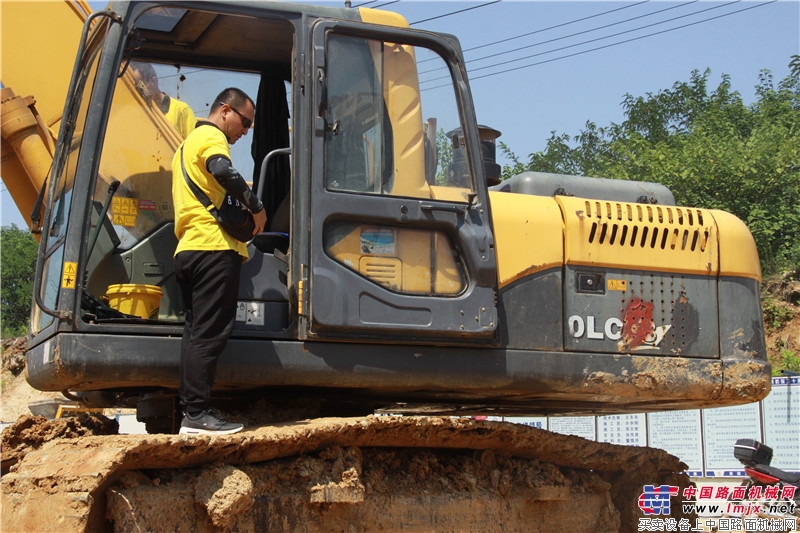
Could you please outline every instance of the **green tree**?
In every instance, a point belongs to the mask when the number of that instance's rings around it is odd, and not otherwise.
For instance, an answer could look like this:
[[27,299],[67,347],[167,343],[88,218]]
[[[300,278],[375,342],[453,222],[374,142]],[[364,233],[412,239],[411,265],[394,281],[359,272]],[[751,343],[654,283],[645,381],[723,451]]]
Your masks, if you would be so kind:
[[0,228],[0,249],[2,253],[2,259],[0,263],[0,293],[2,320],[2,338],[18,336],[25,334],[28,328],[32,296],[33,278],[38,246],[32,234],[26,229],[21,229],[14,224]]
[[448,166],[453,162],[453,141],[447,135],[444,129],[438,129],[436,133],[436,155],[437,159],[436,164],[436,174],[435,183],[441,185],[446,184],[448,179],[447,172]]
[[591,122],[576,136],[552,134],[544,151],[531,154],[528,164],[521,164],[518,159],[504,168],[504,179],[524,169],[662,183],[670,188],[679,204],[724,210],[735,214],[748,225],[755,238],[765,273],[796,269],[800,264],[800,56],[794,56],[790,65],[792,73],[776,85],[770,72],[762,70],[755,90],[756,102],[746,106],[738,92],[732,91],[730,78],[724,75],[715,90],[709,90],[710,71],[693,71],[688,82],[676,82],[671,89],[636,97],[629,94],[623,98],[625,121],[601,129]]
[[790,69],[793,76],[800,76],[800,55],[793,55],[789,64]]

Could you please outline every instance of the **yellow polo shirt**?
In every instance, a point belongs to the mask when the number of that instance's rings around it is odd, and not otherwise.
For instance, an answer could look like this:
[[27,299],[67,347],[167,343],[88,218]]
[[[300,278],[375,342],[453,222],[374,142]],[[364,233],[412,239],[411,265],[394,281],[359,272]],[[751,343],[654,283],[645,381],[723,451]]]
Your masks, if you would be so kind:
[[197,120],[190,106],[182,101],[171,98],[169,100],[169,108],[165,113],[165,117],[178,131],[181,136],[184,140],[195,127]]
[[230,147],[224,133],[212,123],[201,121],[177,150],[172,162],[172,194],[175,216],[175,234],[179,240],[175,254],[184,251],[211,251],[234,250],[246,259],[248,255],[246,244],[235,239],[222,230],[214,218],[199,201],[186,183],[181,166],[181,147],[183,151],[183,159],[186,172],[198,187],[203,190],[215,206],[219,207],[226,196],[226,191],[206,168],[207,161],[214,156],[224,156],[230,159]]

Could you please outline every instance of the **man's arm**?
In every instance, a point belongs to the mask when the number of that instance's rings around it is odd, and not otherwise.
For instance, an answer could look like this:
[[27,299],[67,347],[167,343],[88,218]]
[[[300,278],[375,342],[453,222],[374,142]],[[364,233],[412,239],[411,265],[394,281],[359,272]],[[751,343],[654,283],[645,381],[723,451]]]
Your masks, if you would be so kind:
[[232,165],[231,161],[227,157],[221,156],[213,156],[207,163],[207,169],[227,192],[244,205],[253,213],[257,213],[264,209],[263,204],[236,169]]

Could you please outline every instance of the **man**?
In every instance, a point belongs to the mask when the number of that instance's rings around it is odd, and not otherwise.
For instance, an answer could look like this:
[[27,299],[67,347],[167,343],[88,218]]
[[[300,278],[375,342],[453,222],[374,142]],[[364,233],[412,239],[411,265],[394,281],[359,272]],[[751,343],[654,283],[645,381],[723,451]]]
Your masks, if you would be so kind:
[[184,140],[195,127],[196,123],[196,117],[189,105],[182,101],[171,98],[159,88],[158,79],[152,64],[140,62],[131,62],[130,67],[135,80],[137,90],[148,103],[153,102],[161,111],[169,123],[173,125]]
[[186,183],[182,169],[217,207],[228,192],[253,213],[255,224],[254,235],[262,231],[266,223],[266,213],[262,204],[239,173],[231,166],[230,146],[247,133],[254,119],[254,102],[241,89],[229,88],[221,92],[214,101],[207,121],[200,121],[178,149],[172,163],[172,191],[175,213],[175,232],[179,241],[175,254],[175,271],[186,309],[186,317],[181,347],[179,394],[184,414],[180,434],[223,434],[238,432],[244,426],[224,421],[210,409],[211,392],[215,376],[217,359],[223,350],[234,326],[241,264],[248,256],[246,244],[235,239],[222,230],[213,217],[203,206]]

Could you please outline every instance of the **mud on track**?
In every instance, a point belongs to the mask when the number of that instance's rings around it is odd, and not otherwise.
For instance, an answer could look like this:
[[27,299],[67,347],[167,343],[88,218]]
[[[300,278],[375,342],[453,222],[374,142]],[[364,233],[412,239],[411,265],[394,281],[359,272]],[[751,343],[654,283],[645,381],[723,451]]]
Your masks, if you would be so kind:
[[[680,460],[660,450],[599,443],[515,424],[458,418],[404,417],[327,418],[249,428],[239,434],[224,436],[137,435],[100,435],[116,429],[101,425],[91,414],[77,419],[48,421],[42,417],[24,417],[3,432],[3,459],[10,471],[2,477],[2,531],[311,531],[636,531],[639,513],[637,500],[644,484],[689,485]],[[80,420],[76,427],[63,427],[60,438],[55,425],[75,424]]]

